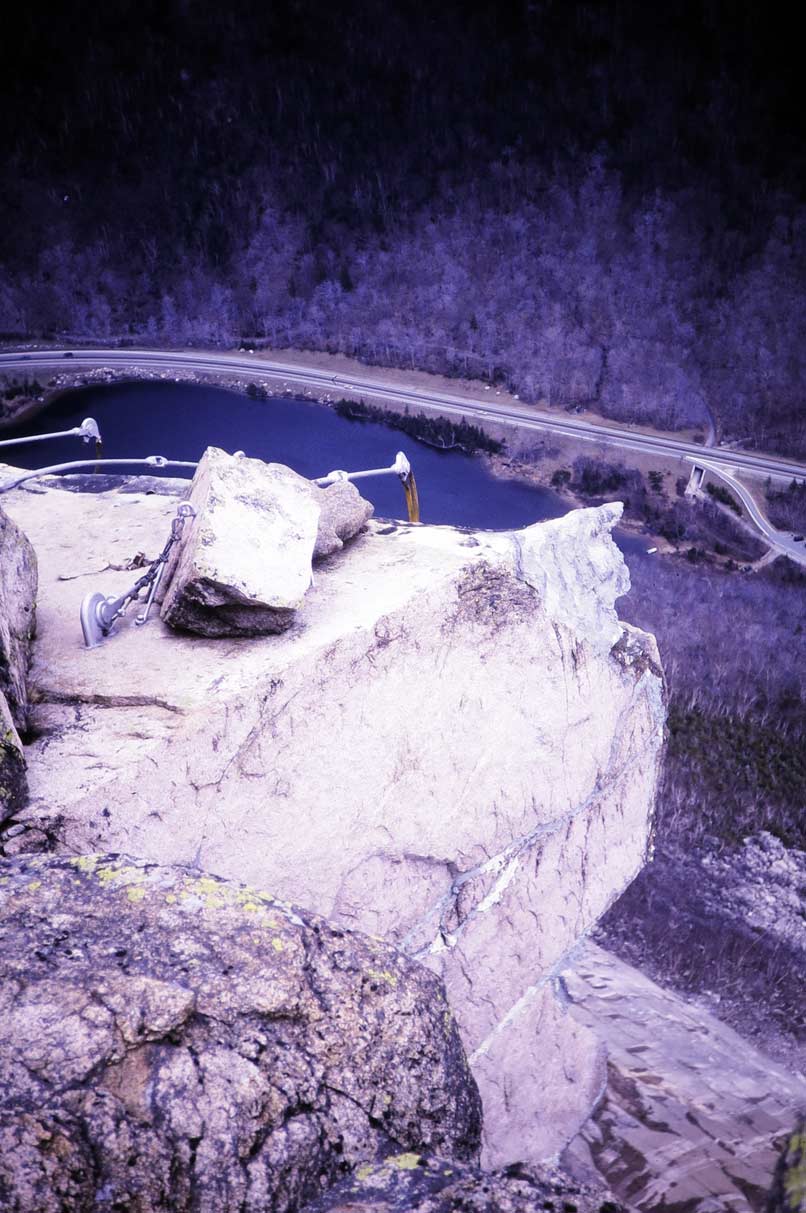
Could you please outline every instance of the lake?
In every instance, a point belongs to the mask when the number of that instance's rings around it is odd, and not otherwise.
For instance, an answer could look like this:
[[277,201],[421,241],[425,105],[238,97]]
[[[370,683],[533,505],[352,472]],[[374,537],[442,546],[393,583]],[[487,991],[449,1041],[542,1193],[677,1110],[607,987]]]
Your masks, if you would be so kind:
[[[198,460],[209,445],[288,465],[306,477],[315,478],[337,468],[350,471],[391,465],[398,450],[403,450],[411,462],[418,485],[422,522],[485,529],[514,529],[567,513],[569,505],[552,491],[492,476],[482,459],[455,451],[439,451],[379,422],[349,421],[324,405],[283,397],[257,401],[243,394],[212,386],[144,381],[91,386],[67,393],[20,431],[30,435],[71,428],[90,415],[99,423],[106,458],[133,458],[156,454],[179,460]],[[93,448],[74,438],[11,448],[3,456],[18,467],[36,467],[92,457]],[[360,492],[374,504],[377,516],[406,517],[403,493],[396,476],[361,480]],[[632,556],[644,555],[646,545],[639,539],[621,533],[618,537],[621,548]],[[164,474],[190,476],[193,472],[167,469]],[[19,432],[9,431],[1,436],[14,438]]]

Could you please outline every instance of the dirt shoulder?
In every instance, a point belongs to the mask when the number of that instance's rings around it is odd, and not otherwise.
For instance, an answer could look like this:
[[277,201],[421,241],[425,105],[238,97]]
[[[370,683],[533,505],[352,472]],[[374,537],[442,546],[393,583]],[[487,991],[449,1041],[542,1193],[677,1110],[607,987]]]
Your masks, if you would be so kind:
[[[558,418],[566,414],[566,410],[550,407],[545,400],[533,403],[523,401],[518,394],[511,393],[501,386],[492,385],[481,380],[449,377],[412,369],[392,368],[366,363],[338,354],[284,348],[254,350],[255,361],[285,361],[346,377],[369,374],[386,388],[411,387],[430,393],[446,394],[467,399],[468,403],[479,404],[486,396],[497,405],[511,405],[523,409],[533,410],[535,414]],[[625,426],[589,409],[576,406],[567,412],[578,420],[597,426],[616,426],[626,431],[639,433],[654,437],[668,437],[672,434],[682,442],[704,442],[704,431],[695,429],[670,431],[659,431],[647,426],[635,425]],[[384,404],[392,409],[395,405],[384,398]],[[344,385],[335,385],[341,393]],[[478,418],[473,418],[474,424],[480,424]],[[403,411],[407,406],[402,404],[398,406]],[[236,354],[244,351],[229,351]]]

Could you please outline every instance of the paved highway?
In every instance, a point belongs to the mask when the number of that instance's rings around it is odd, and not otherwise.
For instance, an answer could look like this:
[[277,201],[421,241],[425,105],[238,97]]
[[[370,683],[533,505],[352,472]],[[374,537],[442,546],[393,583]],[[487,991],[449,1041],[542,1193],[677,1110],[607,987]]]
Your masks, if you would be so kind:
[[66,371],[81,367],[100,367],[178,371],[249,374],[258,379],[274,381],[290,388],[301,386],[336,395],[343,393],[411,404],[446,415],[489,420],[526,429],[550,432],[594,443],[602,443],[647,454],[677,458],[706,456],[715,469],[740,470],[781,479],[806,478],[806,465],[776,456],[706,447],[656,433],[647,433],[614,424],[558,415],[530,406],[470,396],[465,397],[402,384],[391,384],[370,374],[338,374],[289,362],[264,359],[258,355],[226,354],[199,351],[177,352],[145,350],[106,350],[74,349],[0,353],[0,371],[31,372],[41,369]]
[[795,541],[793,533],[778,531],[772,526],[759,508],[751,493],[724,464],[714,463],[709,454],[708,458],[697,457],[696,461],[698,465],[715,475],[740,499],[751,519],[769,544],[802,565],[806,566],[806,544],[801,540]]

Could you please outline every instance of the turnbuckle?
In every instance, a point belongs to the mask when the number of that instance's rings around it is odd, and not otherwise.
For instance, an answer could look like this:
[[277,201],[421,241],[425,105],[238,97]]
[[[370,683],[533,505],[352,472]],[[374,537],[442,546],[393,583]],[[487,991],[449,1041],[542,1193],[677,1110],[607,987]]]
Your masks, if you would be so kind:
[[80,619],[85,646],[89,648],[97,647],[110,634],[117,619],[122,617],[130,603],[138,600],[140,592],[148,586],[148,593],[143,609],[135,619],[135,626],[143,626],[147,621],[172,548],[180,538],[187,519],[195,516],[195,509],[188,503],[183,503],[178,506],[176,515],[172,522],[171,533],[162,552],[151,565],[147,573],[140,578],[130,590],[117,597],[104,595],[100,592],[91,592],[83,599],[80,610]]

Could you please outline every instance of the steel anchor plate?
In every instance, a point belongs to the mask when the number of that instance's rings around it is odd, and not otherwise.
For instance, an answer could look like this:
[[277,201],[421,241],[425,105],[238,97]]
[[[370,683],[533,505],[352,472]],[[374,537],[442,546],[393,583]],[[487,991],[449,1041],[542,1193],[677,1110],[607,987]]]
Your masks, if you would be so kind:
[[104,616],[108,603],[107,599],[100,591],[86,595],[81,604],[80,613],[80,620],[85,644],[87,648],[97,647],[108,634],[112,624],[106,622]]

